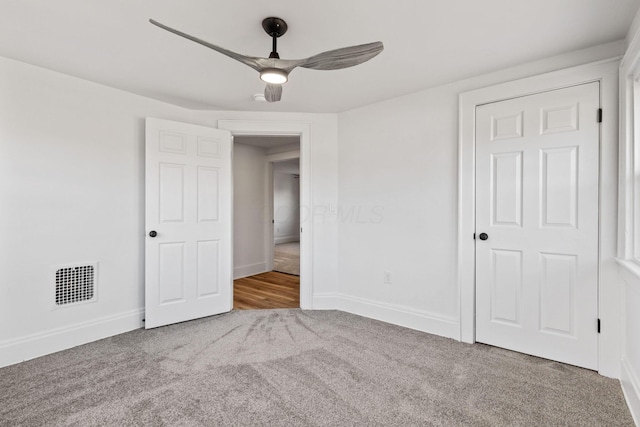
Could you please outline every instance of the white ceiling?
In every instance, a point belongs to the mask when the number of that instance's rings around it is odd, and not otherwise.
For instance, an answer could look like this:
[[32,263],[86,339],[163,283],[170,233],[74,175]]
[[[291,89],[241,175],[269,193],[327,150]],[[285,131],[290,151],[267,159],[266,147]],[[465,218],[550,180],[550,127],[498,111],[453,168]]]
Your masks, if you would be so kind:
[[[242,1],[198,0],[181,1],[171,0],[0,0],[0,55],[193,109],[326,112],[339,112],[430,87],[546,57],[623,38],[639,5],[639,0],[334,0],[312,1],[288,0],[246,0]],[[256,71],[225,56],[148,24],[151,18],[228,49],[253,56],[268,56],[272,43],[260,26],[266,16],[279,16],[287,21],[290,30],[279,41],[279,51],[283,59],[304,58],[327,50],[380,40],[386,45],[383,53],[365,64],[339,71],[294,70],[284,88],[283,101],[273,104],[254,102],[253,95],[264,90]]]

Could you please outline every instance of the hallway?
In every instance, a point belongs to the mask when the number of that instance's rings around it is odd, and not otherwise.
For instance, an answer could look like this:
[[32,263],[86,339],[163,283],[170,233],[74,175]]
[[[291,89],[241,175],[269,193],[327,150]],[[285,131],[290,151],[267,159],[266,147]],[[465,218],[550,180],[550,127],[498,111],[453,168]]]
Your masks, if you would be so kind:
[[234,280],[234,294],[233,310],[263,309],[286,308],[300,308],[300,287],[299,289],[300,280],[299,276],[273,271]]

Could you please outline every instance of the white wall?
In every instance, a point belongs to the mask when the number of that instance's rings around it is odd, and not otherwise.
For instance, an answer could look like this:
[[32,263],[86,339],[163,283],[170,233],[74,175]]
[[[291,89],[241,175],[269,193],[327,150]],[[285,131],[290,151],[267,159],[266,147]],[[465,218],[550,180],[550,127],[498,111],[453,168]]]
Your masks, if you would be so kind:
[[623,314],[623,335],[621,380],[623,387],[624,393],[636,423],[640,423],[640,267],[634,261],[621,261],[621,272],[624,279],[624,295],[621,310]]
[[[139,327],[143,316],[144,297],[144,117],[150,116],[216,127],[219,119],[298,121],[312,124],[312,166],[314,203],[321,208],[337,201],[337,115],[191,111],[8,59],[0,58],[0,237],[0,366],[6,365]],[[99,264],[99,300],[95,303],[52,311],[52,265],[98,260]],[[337,240],[335,223],[318,216],[314,222],[313,293],[320,295],[337,291]]]
[[267,208],[267,185],[265,181],[266,173],[266,152],[264,148],[235,143],[233,149],[234,223],[233,227],[234,279],[249,276],[267,271],[266,231],[267,222],[270,218]]
[[273,193],[274,201],[273,205],[274,213],[274,242],[275,244],[299,241],[300,217],[300,208],[299,210],[300,198],[299,179],[295,174],[285,173],[275,171],[273,175]]
[[[150,116],[178,120],[189,120],[189,111],[0,57],[0,237],[0,366],[141,326],[143,314],[144,234],[144,118]],[[55,281],[51,266],[96,260],[99,264],[98,302],[52,310]]]
[[622,379],[625,386],[625,392],[629,406],[632,410],[636,423],[640,423],[640,276],[636,276],[626,282],[625,289],[625,300],[623,309],[624,317],[624,321],[623,372]]
[[[544,60],[495,73],[430,89],[339,114],[339,171],[338,260],[340,285],[337,306],[344,310],[450,337],[459,338],[459,293],[456,275],[458,144],[458,97],[461,92],[619,55],[623,50],[623,43],[613,43]],[[384,270],[391,271],[391,284],[382,283]]]
[[638,129],[638,110],[639,100],[634,97],[634,80],[640,73],[640,13],[638,11],[627,36],[628,47],[620,66],[620,146],[619,197],[618,201],[619,217],[619,230],[618,261],[620,265],[620,271],[624,280],[621,312],[623,317],[621,327],[623,336],[622,350],[621,382],[626,399],[636,424],[640,425],[640,266],[638,262],[636,248],[640,234],[637,226],[640,213],[637,202],[640,193],[638,186],[637,172],[639,167],[637,152],[639,136],[633,129]]

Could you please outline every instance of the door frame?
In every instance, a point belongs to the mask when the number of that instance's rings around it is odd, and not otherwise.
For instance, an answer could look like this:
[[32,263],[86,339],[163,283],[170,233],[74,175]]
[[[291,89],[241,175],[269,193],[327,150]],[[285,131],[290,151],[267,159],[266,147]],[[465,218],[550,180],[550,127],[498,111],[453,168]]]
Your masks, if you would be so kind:
[[[283,121],[235,120],[218,120],[218,128],[231,131],[232,137],[239,136],[300,136],[300,178],[301,182],[300,191],[300,224],[301,228],[300,241],[300,309],[313,309],[313,267],[312,263],[313,259],[312,253],[313,225],[311,211],[312,204],[311,179],[311,125],[307,122]],[[233,266],[233,256],[230,264]]]
[[[266,159],[267,164],[266,171],[267,195],[267,212],[269,213],[271,221],[269,223],[267,228],[266,241],[267,246],[266,251],[267,258],[266,263],[268,269],[273,270],[274,257],[275,229],[274,218],[275,220],[274,203],[274,176],[273,169],[274,163],[294,159],[298,159],[300,163],[300,150],[296,150],[273,154],[267,154]],[[300,198],[298,207],[300,209],[301,201]]]
[[620,377],[620,328],[621,288],[615,260],[617,245],[617,233],[618,107],[618,72],[619,56],[605,60],[466,92],[459,94],[458,197],[458,252],[457,279],[459,299],[460,342],[475,343],[475,241],[473,237],[475,231],[475,111],[477,106],[590,82],[600,82],[600,103],[604,118],[600,130],[599,220],[599,270],[598,279],[599,289],[598,306],[602,327],[598,345],[599,372],[605,376]]

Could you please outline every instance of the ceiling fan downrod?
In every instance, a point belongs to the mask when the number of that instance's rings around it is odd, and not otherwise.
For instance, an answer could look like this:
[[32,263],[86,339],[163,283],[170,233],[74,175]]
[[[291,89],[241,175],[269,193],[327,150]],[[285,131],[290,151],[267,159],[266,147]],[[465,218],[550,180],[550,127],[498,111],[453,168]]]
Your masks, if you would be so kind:
[[273,58],[280,59],[279,55],[277,52],[277,38],[285,34],[288,28],[288,26],[285,21],[280,18],[274,17],[267,17],[262,22],[262,26],[265,31],[268,35],[272,37],[272,51],[269,56],[269,58]]

